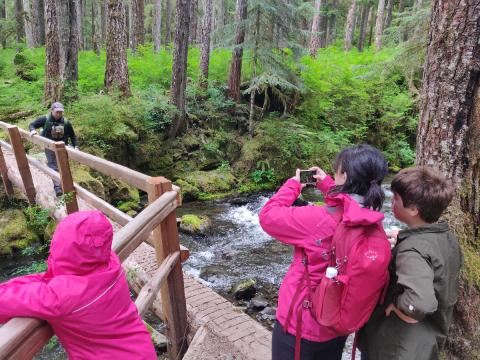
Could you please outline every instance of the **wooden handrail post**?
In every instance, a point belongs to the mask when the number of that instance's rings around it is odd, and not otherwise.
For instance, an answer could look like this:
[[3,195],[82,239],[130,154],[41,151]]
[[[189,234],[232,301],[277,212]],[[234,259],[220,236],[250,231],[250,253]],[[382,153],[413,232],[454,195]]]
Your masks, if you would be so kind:
[[9,178],[8,177],[8,170],[1,146],[0,147],[0,170],[2,179],[5,189],[7,195],[13,195],[13,187],[11,182]]
[[[170,342],[168,349],[169,359],[181,359],[187,349],[187,323],[186,304],[183,274],[180,261],[177,261],[164,284],[161,288],[161,294],[163,310],[165,315],[168,338]],[[176,221],[176,214],[173,210],[165,219],[160,226],[153,231],[153,236],[158,264],[161,264],[166,257],[175,252],[180,251],[179,239]],[[161,177],[154,177],[147,180],[149,190],[148,193],[149,203],[153,202],[164,193],[172,190],[172,184],[168,179]]]
[[11,125],[7,127],[11,144],[13,149],[13,151],[22,180],[26,194],[28,200],[30,204],[35,204],[36,193],[30,169],[26,155],[25,149],[22,142],[18,127]]
[[68,214],[78,211],[78,205],[74,186],[73,179],[70,168],[68,158],[68,154],[64,142],[55,142],[55,152],[58,168],[59,170],[62,189],[64,194],[71,193],[73,194],[71,201],[66,202],[66,208]]

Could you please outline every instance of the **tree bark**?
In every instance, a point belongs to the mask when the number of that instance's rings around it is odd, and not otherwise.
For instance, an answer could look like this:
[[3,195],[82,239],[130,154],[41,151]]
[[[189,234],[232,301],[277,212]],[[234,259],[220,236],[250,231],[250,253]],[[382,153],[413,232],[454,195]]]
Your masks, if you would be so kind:
[[107,42],[106,46],[107,52],[105,78],[104,84],[108,92],[112,92],[119,90],[124,97],[130,96],[130,88],[127,58],[127,47],[125,25],[125,8],[122,0],[108,0],[107,17],[108,15]]
[[393,0],[388,0],[387,4],[385,20],[384,25],[384,29],[386,29],[390,27],[392,21],[393,11]]
[[192,44],[196,43],[197,39],[198,16],[198,0],[191,0],[191,7],[190,22],[189,39],[189,43]]
[[310,56],[315,57],[318,49],[320,45],[320,38],[319,34],[320,24],[320,17],[321,19],[320,13],[322,5],[323,0],[315,0],[315,13],[313,18],[311,30],[310,47]]
[[107,20],[107,4],[108,0],[100,0],[100,14],[101,20],[100,24],[101,40],[103,46],[106,42],[106,32],[107,24],[106,26]]
[[46,38],[46,52],[45,75],[44,99],[47,104],[57,101],[61,98],[63,89],[60,67],[60,48],[59,29],[56,8],[56,0],[45,0]]
[[362,52],[364,48],[366,37],[366,33],[368,25],[368,22],[371,4],[369,0],[362,8],[361,23],[359,39],[357,46],[358,50]]
[[448,339],[447,350],[456,357],[446,358],[467,359],[476,358],[480,352],[480,340],[478,330],[480,323],[480,281],[478,275],[480,232],[480,71],[480,9],[478,0],[467,0],[459,2],[452,0],[433,0],[431,13],[429,43],[427,52],[420,105],[420,119],[417,136],[417,164],[432,166],[446,174],[452,181],[457,191],[446,217],[461,243],[465,256],[464,269],[462,273],[459,299],[454,312],[454,325]]
[[368,46],[370,47],[372,43],[373,37],[374,25],[374,10],[371,6],[368,17],[368,22],[370,25],[369,35]]
[[[0,19],[6,19],[6,0],[0,0]],[[0,25],[0,34],[0,41],[3,49],[7,48],[6,47],[6,38],[5,34],[3,30]]]
[[91,12],[92,18],[91,22],[92,26],[92,46],[93,50],[98,57],[100,54],[100,48],[98,42],[98,38],[96,24],[96,6],[95,1],[92,0],[91,7]]
[[78,53],[80,42],[80,34],[79,32],[80,28],[77,22],[80,18],[77,12],[79,8],[78,0],[68,0],[69,6],[69,21],[70,25],[69,40],[66,56],[65,80],[69,90],[73,92],[73,94],[68,94],[75,96],[76,89],[78,80]]
[[160,51],[161,43],[161,8],[162,10],[161,0],[155,0],[154,9],[154,17],[153,34],[154,48],[154,52],[157,53]]
[[83,25],[84,13],[83,8],[84,2],[87,0],[76,0],[74,5],[76,6],[76,17],[77,17],[76,21],[78,30],[77,29],[78,37],[78,49],[82,51],[85,47],[84,37],[83,34],[84,30]]
[[213,0],[205,0],[205,6],[203,19],[202,24],[202,39],[201,58],[200,65],[202,76],[201,82],[201,86],[207,88],[207,83],[209,67],[210,52],[211,36],[212,27],[213,11]]
[[385,0],[379,0],[378,4],[377,15],[375,30],[375,48],[378,52],[381,49],[382,45],[383,28],[384,16],[385,4]]
[[21,43],[25,37],[25,17],[22,0],[15,0],[15,6],[16,28],[16,41],[17,43]]
[[171,41],[171,25],[172,9],[172,5],[171,0],[166,0],[166,7],[165,36],[165,45],[168,45]]
[[327,44],[329,45],[334,43],[336,39],[336,30],[337,18],[338,4],[338,0],[333,0],[332,6],[330,14],[328,21],[328,25]]
[[350,51],[352,47],[352,43],[354,32],[354,22],[356,10],[356,0],[352,0],[352,2],[348,12],[346,23],[345,33],[344,46],[344,50],[346,51]]
[[58,23],[60,46],[60,71],[62,79],[65,79],[65,74],[67,59],[67,55],[69,46],[70,38],[71,26],[70,21],[69,0],[56,0],[57,23]]
[[34,0],[32,8],[32,15],[34,22],[34,34],[36,46],[40,46],[45,44],[45,7],[44,0]]
[[172,74],[171,99],[171,103],[177,107],[178,113],[174,118],[169,133],[169,138],[172,139],[176,137],[179,132],[183,130],[186,125],[186,98],[185,94],[187,78],[188,42],[189,38],[189,29],[191,10],[191,0],[177,0],[176,13],[176,27],[174,43],[174,48]]
[[234,43],[235,47],[232,54],[232,58],[230,67],[229,82],[229,96],[238,103],[240,100],[240,88],[242,64],[243,52],[243,45],[245,38],[245,25],[244,23],[247,17],[247,0],[237,0],[236,3],[236,17],[235,15],[236,29]]
[[29,0],[23,0],[23,15],[24,21],[25,35],[26,43],[28,48],[33,48],[37,46],[34,35],[34,21],[33,17],[31,4]]
[[144,15],[144,0],[132,0],[132,31],[131,35],[132,41],[132,50],[136,52],[138,45],[143,45],[145,36]]
[[124,5],[125,11],[125,21],[126,41],[127,50],[130,46],[131,49],[132,40],[131,42],[131,36],[132,30],[131,32],[132,27],[131,12],[131,6],[130,8],[128,4],[126,1]]
[[324,0],[322,6],[320,9],[320,17],[319,32],[320,30],[319,39],[319,47],[324,49],[327,45],[327,37],[328,19],[327,14],[329,9],[328,0]]
[[221,28],[227,24],[227,4],[226,0],[220,0],[219,3],[220,7],[219,12],[219,18],[220,16],[219,24]]
[[[257,67],[258,51],[259,47],[260,25],[260,9],[257,7],[256,15],[255,30],[254,34],[255,42],[253,50],[253,70],[252,79],[255,79],[257,75],[256,71]],[[250,110],[249,115],[248,130],[249,138],[252,139],[254,135],[254,126],[255,104],[255,98],[256,90],[253,88],[250,93]]]

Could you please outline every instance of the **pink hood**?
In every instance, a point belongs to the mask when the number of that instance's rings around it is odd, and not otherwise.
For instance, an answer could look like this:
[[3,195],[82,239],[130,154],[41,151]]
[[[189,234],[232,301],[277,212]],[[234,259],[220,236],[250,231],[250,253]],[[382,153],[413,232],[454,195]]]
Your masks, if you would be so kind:
[[365,226],[377,223],[383,220],[384,216],[382,213],[366,208],[361,207],[359,203],[350,196],[341,192],[341,194],[327,195],[325,199],[326,206],[343,208],[342,222],[348,226]]
[[127,282],[117,255],[111,251],[113,232],[112,227],[108,220],[100,211],[86,211],[72,214],[59,223],[52,240],[46,273],[24,276],[0,285],[0,323],[4,323],[13,317],[35,317],[48,321],[67,352],[70,359],[116,359],[120,360],[135,359],[157,359],[150,336],[143,323],[134,304],[131,300]]

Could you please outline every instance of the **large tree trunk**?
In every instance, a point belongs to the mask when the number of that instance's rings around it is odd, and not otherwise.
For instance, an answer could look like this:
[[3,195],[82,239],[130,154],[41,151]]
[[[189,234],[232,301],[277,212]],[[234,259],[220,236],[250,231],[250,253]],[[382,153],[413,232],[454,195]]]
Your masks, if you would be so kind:
[[352,42],[354,33],[354,22],[356,10],[356,0],[352,0],[352,2],[347,16],[345,32],[344,46],[344,50],[346,51],[350,51],[352,46]]
[[101,38],[101,42],[103,46],[106,42],[106,38],[107,18],[107,4],[108,0],[100,0],[100,13],[101,21],[100,26]]
[[361,21],[360,33],[358,42],[357,47],[360,52],[362,52],[364,48],[366,37],[366,33],[368,25],[369,14],[371,5],[370,1],[369,1],[363,6],[362,10]]
[[60,100],[62,94],[63,86],[60,68],[60,52],[59,29],[56,8],[56,0],[45,0],[46,35],[46,52],[45,75],[45,81],[44,96],[45,102],[49,103]]
[[[68,87],[70,91],[76,92],[76,88],[78,80],[78,53],[80,42],[80,38],[81,36],[79,32],[80,28],[77,22],[80,18],[77,13],[79,7],[78,0],[68,0],[69,6],[69,25],[70,29],[69,36],[69,45],[67,49],[66,58],[65,80]],[[76,95],[74,94],[68,94],[71,95]]]
[[83,29],[84,9],[83,8],[84,2],[87,0],[77,0],[75,1],[76,11],[76,15],[77,19],[76,20],[77,25],[78,41],[77,39],[78,45],[78,49],[82,50],[85,48],[85,44],[83,34],[84,30]]
[[338,0],[333,0],[329,18],[328,19],[327,41],[327,45],[333,44],[335,42],[336,38],[337,13],[338,9]]
[[313,18],[311,30],[310,45],[310,54],[313,58],[314,57],[316,56],[317,50],[320,46],[320,38],[319,34],[320,26],[321,13],[320,15],[323,0],[315,0],[315,13]]
[[67,54],[69,46],[71,28],[70,27],[70,19],[69,4],[69,0],[56,0],[57,19],[59,32],[60,46],[60,71],[62,79],[65,79],[65,74],[67,59]]
[[388,0],[387,4],[385,20],[384,25],[384,29],[386,29],[390,27],[392,21],[393,11],[393,0]]
[[244,23],[247,17],[247,0],[237,0],[236,5],[236,14],[235,18],[236,24],[236,30],[234,42],[235,47],[232,54],[232,58],[230,67],[229,82],[229,96],[238,103],[240,100],[240,88],[242,64],[243,52],[243,45],[245,37],[245,28]]
[[372,43],[373,39],[373,35],[375,23],[374,9],[371,6],[369,13],[368,19],[368,23],[370,24],[369,36],[368,45],[370,47]]
[[420,119],[417,136],[417,164],[422,165],[430,165],[444,172],[453,182],[457,191],[454,200],[447,213],[446,217],[461,243],[465,255],[465,262],[461,280],[460,295],[454,314],[454,326],[449,338],[447,348],[452,355],[451,359],[476,359],[480,353],[480,338],[478,330],[480,325],[480,280],[478,266],[480,259],[479,251],[480,239],[480,91],[480,8],[476,0],[455,1],[451,0],[433,0],[431,15],[429,45],[426,58],[420,109]]
[[209,66],[210,53],[211,37],[212,26],[213,10],[213,0],[204,0],[205,4],[203,20],[202,25],[202,39],[201,58],[200,65],[202,76],[201,85],[206,88],[207,85],[208,74]]
[[219,3],[219,27],[222,27],[226,25],[227,23],[227,4],[226,0],[220,0]]
[[[252,61],[253,69],[252,79],[255,79],[257,75],[256,69],[257,69],[258,52],[259,48],[260,26],[260,10],[257,6],[256,14],[255,31],[253,35],[255,41],[253,51],[253,57]],[[252,139],[254,135],[254,126],[255,104],[255,98],[256,90],[253,88],[250,93],[250,110],[249,115],[248,130],[249,138]]]
[[378,52],[380,50],[382,45],[383,27],[384,18],[385,0],[379,0],[378,4],[377,15],[375,30],[375,48]]
[[161,4],[161,0],[155,0],[154,9],[154,19],[153,32],[154,52],[157,53],[160,51],[161,43],[161,11],[162,7]]
[[171,103],[177,107],[178,113],[174,118],[169,133],[169,138],[174,139],[181,130],[186,126],[186,98],[185,94],[187,78],[188,43],[189,39],[189,29],[191,9],[191,0],[177,0],[176,13],[176,27],[174,43],[174,48],[172,74],[171,97]]
[[16,42],[19,43],[23,42],[23,40],[25,36],[25,25],[23,4],[22,0],[15,0],[15,6],[16,28]]
[[172,7],[172,0],[166,0],[166,10],[165,29],[165,45],[168,45],[171,41],[171,27]]
[[323,1],[322,8],[321,6],[320,13],[320,20],[319,31],[320,29],[319,46],[321,48],[325,48],[327,45],[327,38],[328,18],[327,14],[329,10],[329,8],[328,1]]
[[130,96],[130,88],[127,58],[127,47],[125,25],[125,8],[122,0],[108,0],[107,17],[108,15],[107,42],[106,46],[107,52],[105,78],[105,86],[109,92],[113,92],[119,90],[124,97]]
[[[5,4],[6,6],[6,0],[0,0],[0,19],[6,19],[6,9]],[[0,40],[2,48],[5,49],[6,47],[6,36],[0,25],[0,34]]]
[[45,16],[44,18],[45,11],[45,7],[44,0],[34,0],[32,8],[32,15],[34,22],[34,34],[36,46],[40,46],[45,44]]
[[132,28],[133,30],[131,34],[132,40],[132,51],[136,51],[138,45],[144,44],[145,29],[144,22],[144,0],[132,0]]
[[125,24],[126,38],[127,50],[130,46],[131,47],[132,42],[131,41],[131,29],[132,27],[131,22],[132,24],[131,17],[131,6],[130,8],[128,4],[126,1],[124,5],[125,11]]

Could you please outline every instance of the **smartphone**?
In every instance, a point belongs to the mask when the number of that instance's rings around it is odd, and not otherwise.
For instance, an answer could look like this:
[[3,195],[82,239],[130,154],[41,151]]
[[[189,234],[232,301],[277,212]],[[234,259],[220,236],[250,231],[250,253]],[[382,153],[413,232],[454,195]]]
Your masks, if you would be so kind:
[[314,170],[300,170],[300,182],[303,184],[312,185],[316,184],[316,180],[314,177],[315,174],[316,176],[316,171]]

